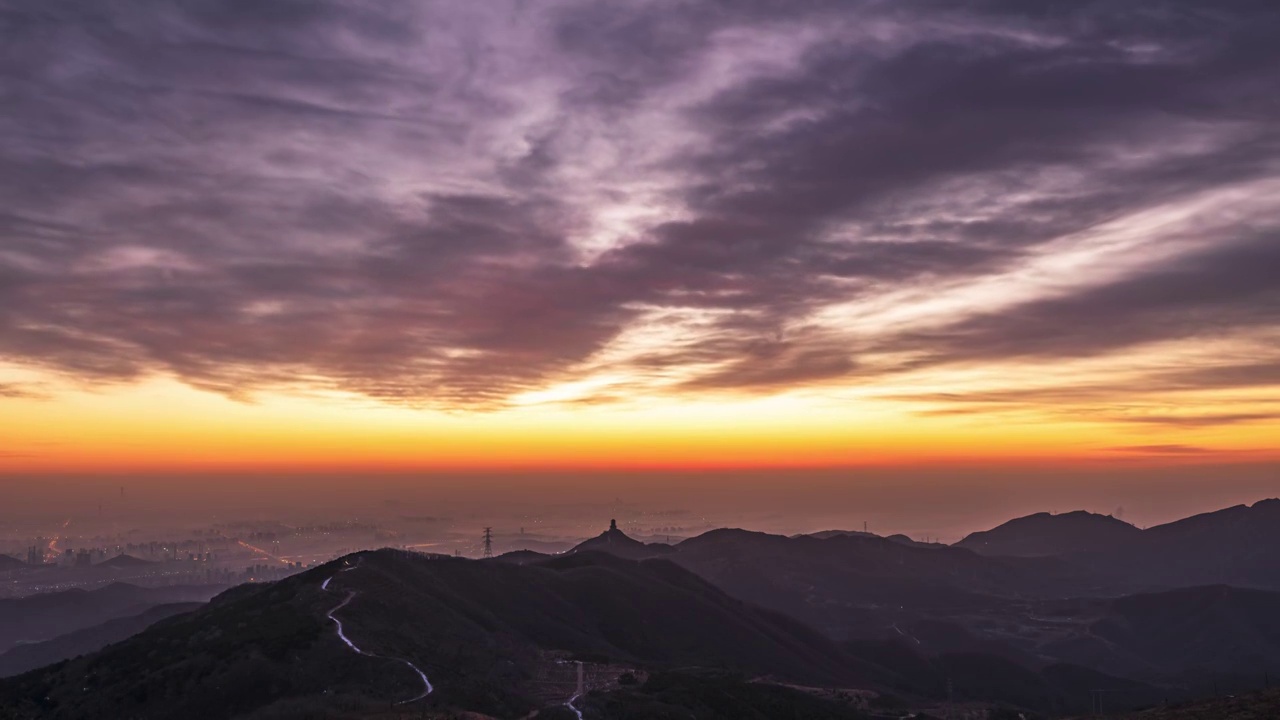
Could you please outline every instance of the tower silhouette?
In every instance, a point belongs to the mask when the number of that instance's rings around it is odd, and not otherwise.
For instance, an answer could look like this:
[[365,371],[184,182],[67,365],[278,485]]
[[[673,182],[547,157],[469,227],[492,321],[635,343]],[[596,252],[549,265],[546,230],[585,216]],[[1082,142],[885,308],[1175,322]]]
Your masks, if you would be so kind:
[[488,558],[492,557],[492,527],[484,527],[483,548],[483,557]]

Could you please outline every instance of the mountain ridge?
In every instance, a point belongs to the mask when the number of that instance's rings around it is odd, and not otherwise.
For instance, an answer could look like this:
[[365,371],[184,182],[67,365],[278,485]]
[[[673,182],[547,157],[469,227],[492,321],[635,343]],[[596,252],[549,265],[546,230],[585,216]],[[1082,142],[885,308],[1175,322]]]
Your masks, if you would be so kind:
[[[554,659],[581,658],[610,667],[704,667],[825,683],[874,682],[878,668],[862,666],[819,633],[790,618],[744,603],[665,559],[636,561],[587,550],[528,565],[426,556],[392,550],[362,552],[274,583],[233,588],[198,610],[159,621],[136,636],[83,657],[0,681],[0,706],[20,717],[168,717],[211,718],[259,711],[279,703],[311,703],[332,692],[359,707],[414,696],[413,677],[398,662],[410,663],[428,675],[436,691],[421,702],[432,708],[455,707],[501,716],[523,715],[538,708],[536,676],[555,668]],[[234,699],[222,700],[220,714],[205,709],[228,685],[241,688]],[[358,654],[339,640],[331,616],[336,612]]]

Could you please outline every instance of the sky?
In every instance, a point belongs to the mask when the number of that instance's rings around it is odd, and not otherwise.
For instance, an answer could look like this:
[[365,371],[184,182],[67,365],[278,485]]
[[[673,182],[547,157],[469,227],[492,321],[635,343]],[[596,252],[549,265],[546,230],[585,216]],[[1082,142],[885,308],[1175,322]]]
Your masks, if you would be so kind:
[[0,475],[253,472],[764,472],[779,484],[795,473],[857,467],[892,477],[904,468],[1050,469],[1060,481],[1206,468],[1203,483],[1280,483],[1280,6],[1270,0],[1113,2],[858,0],[362,2],[40,2],[0,0]]

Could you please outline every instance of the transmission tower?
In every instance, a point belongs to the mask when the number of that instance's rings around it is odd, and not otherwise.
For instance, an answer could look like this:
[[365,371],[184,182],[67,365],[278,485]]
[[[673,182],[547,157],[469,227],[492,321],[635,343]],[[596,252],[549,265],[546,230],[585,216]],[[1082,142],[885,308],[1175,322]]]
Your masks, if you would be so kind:
[[492,527],[484,527],[483,548],[483,557],[488,558],[492,557]]

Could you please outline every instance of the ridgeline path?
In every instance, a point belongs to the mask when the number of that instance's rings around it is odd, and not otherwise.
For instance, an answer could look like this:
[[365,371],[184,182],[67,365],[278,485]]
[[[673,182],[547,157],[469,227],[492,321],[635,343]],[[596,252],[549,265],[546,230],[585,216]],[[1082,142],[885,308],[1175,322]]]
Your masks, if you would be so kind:
[[[399,702],[396,704],[407,704],[423,699],[434,691],[433,686],[424,672],[413,663],[406,659],[379,655],[363,650],[350,640],[345,634],[342,621],[334,615],[349,604],[358,593],[354,590],[349,590],[346,596],[340,603],[327,613],[327,617],[335,623],[338,638],[352,650],[358,654],[369,657],[388,659],[404,664],[415,672],[423,682],[423,691],[413,697]],[[328,591],[330,582],[335,578],[336,574],[324,580],[321,586],[322,590]],[[358,561],[357,564],[344,568],[338,572],[349,572],[359,567]]]

